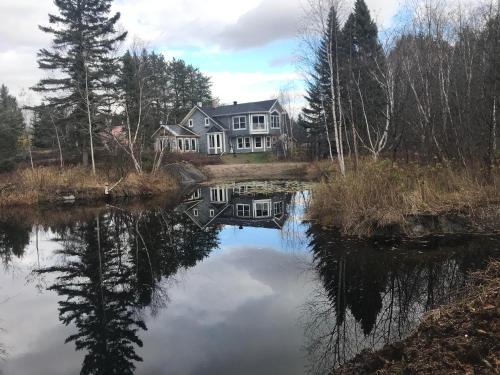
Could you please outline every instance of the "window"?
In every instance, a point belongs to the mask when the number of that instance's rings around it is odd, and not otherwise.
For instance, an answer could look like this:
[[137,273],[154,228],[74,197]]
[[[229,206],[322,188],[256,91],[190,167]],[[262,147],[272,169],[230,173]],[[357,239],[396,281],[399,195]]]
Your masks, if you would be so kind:
[[250,217],[250,205],[248,204],[237,204],[236,207],[236,215],[239,217]]
[[254,140],[255,144],[255,148],[261,148],[263,147],[262,142],[262,137],[258,136],[260,137],[255,137]]
[[190,200],[195,200],[200,198],[201,196],[201,189],[198,189],[191,195]]
[[199,215],[199,210],[197,209],[193,209],[193,215],[196,217],[200,216]]
[[222,188],[211,188],[210,191],[210,196],[211,202],[215,202],[219,203],[222,202],[226,202],[226,190]]
[[196,139],[192,138],[194,139],[191,139],[191,149],[192,151],[196,151],[197,150]]
[[241,130],[246,129],[246,117],[244,116],[240,116],[238,117],[233,117],[233,130]]
[[193,127],[193,119],[189,119],[188,121],[188,125],[189,127]]
[[210,125],[210,121],[208,117],[206,117],[205,120],[205,127],[208,127]]
[[280,127],[280,115],[276,113],[273,113],[270,118],[271,120],[271,128],[274,129],[279,129]]
[[209,211],[209,215],[210,217],[214,217],[215,216],[215,212],[214,209],[210,209]]
[[271,148],[271,138],[272,137],[268,136],[265,138],[266,142],[266,148],[269,149]]
[[251,141],[250,137],[245,137],[244,140],[245,144],[245,148],[250,149],[251,147]]
[[266,129],[265,120],[265,116],[263,115],[253,115],[252,118],[252,130],[257,131],[265,131]]
[[269,217],[270,215],[270,201],[258,201],[254,202],[254,217],[257,218],[262,218]]
[[190,141],[189,139],[185,139],[185,151],[189,151],[190,149]]
[[244,137],[240,137],[238,138],[237,139],[237,149],[250,149],[251,147],[250,138],[248,137],[242,138]]
[[182,139],[178,139],[178,149],[182,151],[183,149],[183,141]]
[[283,214],[283,202],[281,201],[279,202],[275,202],[273,205],[273,212],[274,216],[278,216]]

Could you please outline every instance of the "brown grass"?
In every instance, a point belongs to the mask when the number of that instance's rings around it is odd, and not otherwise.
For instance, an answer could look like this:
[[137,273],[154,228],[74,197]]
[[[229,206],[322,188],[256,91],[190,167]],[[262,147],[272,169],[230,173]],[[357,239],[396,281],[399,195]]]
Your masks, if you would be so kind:
[[[64,196],[74,195],[76,199],[83,199],[90,200],[104,198],[104,191],[106,183],[111,187],[120,180],[120,176],[107,174],[100,171],[94,177],[89,170],[82,167],[68,167],[62,170],[55,167],[39,167],[34,170],[24,169],[10,173],[0,175],[0,206],[27,205],[57,201]],[[129,172],[124,176],[122,181],[111,191],[111,196],[115,197],[126,196],[136,196],[149,195],[172,192],[177,189],[177,183],[172,177],[164,173],[159,173],[154,176],[147,174],[140,175],[134,172]]]
[[323,163],[318,166],[324,176],[328,176],[314,188],[310,217],[323,225],[338,227],[344,234],[363,235],[370,235],[375,228],[391,224],[405,224],[405,218],[411,215],[427,214],[436,215],[453,211],[472,213],[474,209],[500,201],[500,171],[494,171],[494,184],[484,184],[482,179],[463,169],[456,169],[440,165],[432,166],[423,166],[416,164],[397,165],[386,161],[375,162],[370,160],[364,160],[355,173],[352,167],[348,169],[347,176],[343,178],[330,163]]

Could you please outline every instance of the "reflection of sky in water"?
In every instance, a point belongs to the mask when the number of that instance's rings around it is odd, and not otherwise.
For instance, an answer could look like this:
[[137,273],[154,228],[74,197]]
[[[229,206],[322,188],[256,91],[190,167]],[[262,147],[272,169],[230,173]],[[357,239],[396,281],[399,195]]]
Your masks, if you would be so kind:
[[305,192],[303,197],[302,194],[296,194],[288,208],[289,217],[281,231],[265,228],[256,228],[248,227],[241,229],[236,226],[224,226],[219,236],[221,244],[220,247],[224,250],[230,250],[235,247],[239,247],[246,245],[250,245],[259,248],[270,248],[280,251],[286,251],[294,253],[308,251],[307,239],[305,233],[308,225],[303,223],[305,207],[305,200],[310,196]]
[[[225,226],[219,234],[220,248],[198,264],[161,283],[168,296],[167,306],[158,310],[154,317],[148,307],[143,312],[148,330],[138,332],[145,346],[136,350],[145,361],[137,364],[136,374],[303,374],[305,358],[302,349],[303,331],[299,323],[300,307],[313,288],[313,277],[309,272],[310,255],[305,249],[304,226],[300,223],[303,208],[301,200],[297,200],[283,231],[261,228],[243,228]],[[56,375],[79,374],[84,353],[75,351],[74,343],[64,344],[65,339],[75,331],[74,325],[65,326],[59,321],[58,302],[62,299],[55,292],[45,290],[54,280],[54,275],[35,276],[30,272],[38,266],[46,267],[61,261],[53,252],[61,247],[61,242],[54,242],[52,233],[39,231],[37,251],[34,231],[23,257],[15,260],[6,270],[0,271],[0,301],[5,300],[0,309],[0,327],[5,328],[0,334],[0,341],[8,350],[8,357],[0,365],[3,375]]]

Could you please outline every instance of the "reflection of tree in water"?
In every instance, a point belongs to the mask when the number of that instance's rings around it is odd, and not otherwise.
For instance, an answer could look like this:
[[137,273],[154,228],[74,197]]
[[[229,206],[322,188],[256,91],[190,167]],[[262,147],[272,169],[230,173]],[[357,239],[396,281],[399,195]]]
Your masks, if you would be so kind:
[[[386,248],[372,241],[341,240],[314,227],[308,233],[314,255],[314,265],[323,286],[305,306],[305,324],[310,372],[322,374],[351,358],[365,348],[375,349],[387,343],[402,339],[412,329],[423,312],[449,300],[454,291],[458,291],[464,284],[469,271],[483,266],[491,255],[499,250],[499,239],[477,238],[469,241],[461,237],[453,243],[429,243],[411,244],[391,244]],[[420,252],[425,247],[434,249]]]
[[30,237],[31,226],[17,221],[18,220],[0,220],[0,257],[3,265],[7,267],[14,257],[21,257],[24,253],[26,247],[29,243]]
[[216,244],[217,231],[213,229],[202,232],[194,230],[194,224],[181,221],[181,217],[168,215],[161,211],[137,214],[116,211],[99,215],[95,219],[55,229],[63,244],[63,249],[58,252],[61,257],[60,265],[39,271],[43,273],[57,273],[58,277],[50,288],[66,298],[59,302],[60,319],[67,325],[74,324],[78,332],[67,338],[66,342],[75,342],[76,349],[86,351],[81,374],[133,374],[136,362],[142,360],[135,349],[143,345],[137,334],[142,329],[146,329],[139,310],[151,304],[153,295],[161,279],[175,274],[180,267],[189,267],[205,257]]

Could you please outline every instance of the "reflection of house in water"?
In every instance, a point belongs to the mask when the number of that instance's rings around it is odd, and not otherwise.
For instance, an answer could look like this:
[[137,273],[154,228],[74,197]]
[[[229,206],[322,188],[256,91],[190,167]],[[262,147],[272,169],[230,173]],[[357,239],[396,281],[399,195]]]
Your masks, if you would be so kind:
[[287,206],[291,201],[292,193],[269,190],[269,183],[248,182],[250,183],[239,183],[209,187],[201,187],[194,191],[179,207],[201,228],[216,225],[228,225],[244,227],[257,227],[281,229],[287,218]]

